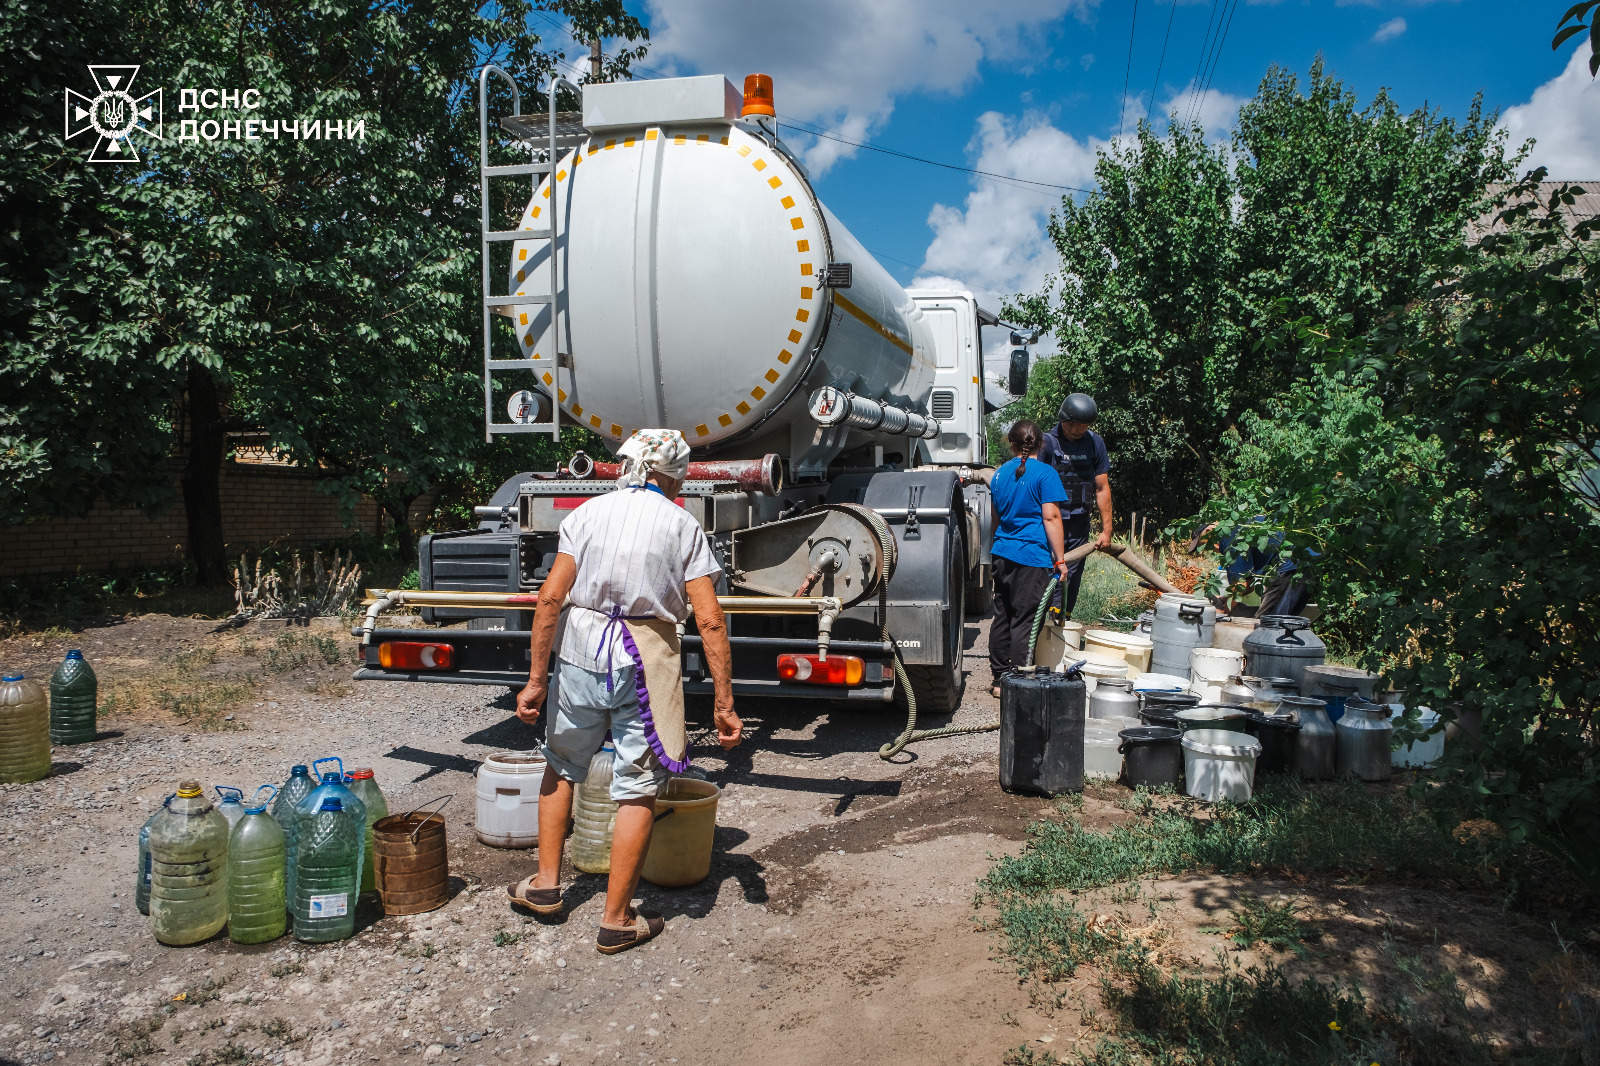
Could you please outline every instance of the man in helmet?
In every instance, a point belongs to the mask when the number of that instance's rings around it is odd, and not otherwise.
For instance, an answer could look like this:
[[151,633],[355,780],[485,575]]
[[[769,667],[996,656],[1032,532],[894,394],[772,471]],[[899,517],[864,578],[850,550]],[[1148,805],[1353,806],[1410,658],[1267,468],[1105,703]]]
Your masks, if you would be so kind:
[[[1109,482],[1109,457],[1103,438],[1089,428],[1098,413],[1094,400],[1085,393],[1073,393],[1065,398],[1058,411],[1058,425],[1044,433],[1038,459],[1051,464],[1059,475],[1068,499],[1059,505],[1064,528],[1065,552],[1089,542],[1091,530],[1091,506],[1098,510],[1101,521],[1097,547],[1110,545],[1112,522],[1112,500]],[[1069,616],[1077,600],[1084,562],[1080,560],[1070,565],[1067,573],[1064,606]]]

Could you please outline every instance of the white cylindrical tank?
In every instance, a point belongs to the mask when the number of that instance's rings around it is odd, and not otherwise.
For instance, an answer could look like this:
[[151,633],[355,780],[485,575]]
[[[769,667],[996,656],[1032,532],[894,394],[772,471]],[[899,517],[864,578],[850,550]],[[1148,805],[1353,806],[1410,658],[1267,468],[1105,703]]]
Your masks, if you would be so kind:
[[[524,357],[535,360],[535,373],[566,415],[617,444],[641,426],[679,429],[693,447],[737,455],[740,442],[800,420],[813,427],[805,406],[811,390],[833,383],[869,399],[924,413],[936,363],[931,328],[910,297],[819,201],[795,161],[745,124],[703,121],[605,130],[562,158],[554,178],[537,189],[519,224],[543,229],[557,213],[559,271],[563,279],[562,351],[571,355],[558,361],[549,305],[529,304],[512,309]],[[514,242],[510,293],[549,294],[548,240]],[[820,287],[818,277],[829,262],[852,264],[852,285],[838,290]],[[815,427],[833,445],[869,439],[869,434]]]

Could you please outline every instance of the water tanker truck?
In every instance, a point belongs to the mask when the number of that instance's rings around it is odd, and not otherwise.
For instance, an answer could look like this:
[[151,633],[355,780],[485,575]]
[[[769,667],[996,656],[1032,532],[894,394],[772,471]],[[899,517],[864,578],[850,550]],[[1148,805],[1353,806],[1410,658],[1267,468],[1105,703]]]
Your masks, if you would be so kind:
[[[735,693],[884,703],[908,682],[922,711],[951,711],[961,698],[962,617],[988,604],[990,518],[981,327],[998,323],[967,291],[903,289],[819,200],[800,161],[778,137],[769,79],[752,75],[742,93],[721,76],[591,85],[581,89],[581,112],[557,112],[558,83],[549,86],[549,111],[525,115],[512,79],[491,66],[480,77],[485,429],[488,436],[585,428],[614,450],[637,428],[680,430],[695,451],[679,502],[701,523],[724,570],[717,588],[730,619]],[[366,659],[356,678],[520,686],[527,680],[532,605],[555,557],[559,522],[587,499],[615,489],[609,457],[576,451],[554,470],[520,472],[477,509],[478,527],[422,537],[419,548],[419,591],[374,591],[362,633]],[[691,617],[683,641],[686,691],[710,694],[711,681]],[[381,628],[380,614],[394,604],[418,604],[433,630]],[[527,181],[527,207],[496,219],[495,182]],[[490,135],[497,127],[526,153],[526,163],[491,164]],[[504,78],[514,113],[490,125],[489,78]]]

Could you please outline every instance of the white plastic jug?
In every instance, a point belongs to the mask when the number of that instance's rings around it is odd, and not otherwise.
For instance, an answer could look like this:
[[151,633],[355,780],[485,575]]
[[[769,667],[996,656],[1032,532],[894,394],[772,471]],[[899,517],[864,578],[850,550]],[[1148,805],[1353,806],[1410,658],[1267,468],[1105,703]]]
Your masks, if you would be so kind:
[[505,848],[532,848],[538,843],[538,815],[540,790],[547,763],[537,751],[503,751],[491,754],[479,767],[476,777],[476,809],[475,832],[479,841],[489,846]]

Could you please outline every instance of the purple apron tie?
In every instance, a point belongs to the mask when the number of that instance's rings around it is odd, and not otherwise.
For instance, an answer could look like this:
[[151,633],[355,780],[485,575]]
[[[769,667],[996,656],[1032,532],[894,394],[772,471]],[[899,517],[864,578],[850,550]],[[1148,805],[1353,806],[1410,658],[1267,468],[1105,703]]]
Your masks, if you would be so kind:
[[[683,761],[673,759],[666,752],[657,732],[651,710],[650,694],[647,687],[642,656],[625,622],[629,620],[655,620],[655,615],[628,616],[623,614],[621,607],[613,607],[603,631],[596,658],[605,663],[604,653],[614,628],[619,631],[622,647],[635,664],[635,689],[646,738],[657,758],[669,772],[681,774],[690,767],[690,753],[686,744]],[[611,672],[606,670],[606,683],[608,691],[612,691]]]

